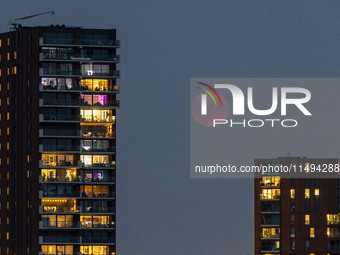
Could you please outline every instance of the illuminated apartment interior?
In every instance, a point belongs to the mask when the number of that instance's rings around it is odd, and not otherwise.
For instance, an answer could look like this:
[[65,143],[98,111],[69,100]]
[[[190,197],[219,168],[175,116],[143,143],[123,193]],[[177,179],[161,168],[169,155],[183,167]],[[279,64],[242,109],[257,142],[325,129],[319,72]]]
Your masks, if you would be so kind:
[[[272,173],[260,176],[256,176],[254,184],[255,226],[255,255],[319,255],[323,254],[328,255],[340,255],[340,201],[339,203],[340,185],[339,178],[336,173],[333,178],[310,178],[282,177],[278,174]],[[286,165],[294,164],[308,166],[311,164],[338,164],[339,159],[319,159],[295,158],[287,157],[289,158],[265,159],[259,159],[255,160],[255,165],[279,164]]]
[[[118,95],[120,90],[117,80],[120,74],[117,65],[120,59],[116,52],[120,45],[114,29],[87,29],[76,27],[50,26],[46,27],[21,27],[17,30],[0,35],[0,56],[9,56],[2,59],[0,70],[0,102],[9,102],[0,106],[3,125],[0,129],[1,138],[6,139],[7,154],[0,154],[0,170],[6,174],[1,177],[0,210],[0,218],[11,223],[11,227],[0,223],[0,254],[75,255],[115,255],[116,247],[115,215],[116,207],[116,112],[119,107]],[[5,205],[1,199],[9,200]],[[4,72],[3,68],[13,71]]]

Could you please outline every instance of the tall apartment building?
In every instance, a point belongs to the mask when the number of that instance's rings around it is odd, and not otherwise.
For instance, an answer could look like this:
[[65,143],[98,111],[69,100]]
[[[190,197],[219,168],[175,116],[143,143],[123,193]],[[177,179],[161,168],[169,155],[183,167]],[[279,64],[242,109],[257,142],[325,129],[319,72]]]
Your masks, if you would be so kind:
[[325,178],[321,178],[323,173],[311,170],[321,166],[322,170],[326,163],[332,166],[339,164],[339,159],[323,159],[286,157],[288,158],[266,159],[255,159],[255,165],[281,165],[288,166],[292,164],[300,166],[307,172],[305,176],[309,176],[312,178],[297,178],[293,175],[289,178],[275,174],[257,175],[254,186],[255,192],[254,202],[255,210],[255,255],[272,255],[276,254],[287,255],[340,255],[340,212],[339,179],[337,173],[331,174]]
[[21,27],[14,31],[0,34],[0,198],[0,254],[33,255],[61,254],[66,255],[76,254],[111,255],[115,254],[115,193],[116,109],[120,107],[115,95],[120,91],[116,81],[120,74],[115,65],[120,61],[115,52],[119,46],[115,30],[97,29],[84,29],[79,27],[49,26],[47,27]]

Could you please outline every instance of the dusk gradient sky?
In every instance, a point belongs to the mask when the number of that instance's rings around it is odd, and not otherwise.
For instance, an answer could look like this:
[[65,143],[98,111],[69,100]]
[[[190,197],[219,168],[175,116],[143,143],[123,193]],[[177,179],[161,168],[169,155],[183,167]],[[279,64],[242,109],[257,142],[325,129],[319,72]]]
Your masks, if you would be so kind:
[[42,16],[22,22],[27,26],[62,24],[92,28],[116,28],[121,47],[118,52],[121,57],[121,78],[118,83],[121,87],[121,108],[118,112],[117,157],[117,255],[194,255],[198,254],[221,255],[253,254],[253,180],[222,179],[218,180],[198,180],[189,178],[189,83],[191,77],[340,77],[340,1],[327,1],[230,0],[226,1],[198,0],[148,0],[144,1],[130,0],[119,1],[109,0],[54,0],[0,0],[0,32],[9,31],[8,20],[50,10],[56,11],[55,17]]

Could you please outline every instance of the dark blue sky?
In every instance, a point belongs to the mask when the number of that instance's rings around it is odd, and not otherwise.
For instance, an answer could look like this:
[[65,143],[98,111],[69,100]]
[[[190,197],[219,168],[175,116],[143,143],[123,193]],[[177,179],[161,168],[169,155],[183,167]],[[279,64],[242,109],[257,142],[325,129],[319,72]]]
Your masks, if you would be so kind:
[[119,255],[143,254],[154,255],[184,255],[205,254],[214,255],[245,254],[253,252],[253,180],[195,180],[189,178],[189,77],[339,77],[340,57],[340,1],[281,1],[271,0],[263,1],[245,0],[229,1],[187,0],[111,1],[65,0],[53,1],[1,0],[0,32],[8,31],[7,23],[11,19],[53,9],[57,12],[55,17],[44,16],[25,21],[23,25],[47,25],[54,23],[95,28],[117,28],[122,47],[119,51],[121,58],[121,80],[121,107],[118,118],[117,147],[118,151],[117,246]]

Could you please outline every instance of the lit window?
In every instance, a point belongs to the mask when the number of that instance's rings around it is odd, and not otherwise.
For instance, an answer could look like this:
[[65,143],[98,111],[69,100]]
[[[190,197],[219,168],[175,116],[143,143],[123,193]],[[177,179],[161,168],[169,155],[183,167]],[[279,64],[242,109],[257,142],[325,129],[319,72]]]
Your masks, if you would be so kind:
[[7,142],[7,150],[9,150],[10,146],[9,142]]
[[290,189],[290,198],[293,199],[295,198],[295,189]]
[[7,119],[8,121],[10,117],[9,116],[9,112],[7,112]]
[[263,199],[279,199],[280,197],[280,189],[263,189],[261,195],[260,193],[260,198]]
[[305,225],[310,225],[310,216],[311,215],[307,214],[305,216]]
[[1,39],[0,38],[0,48],[2,44]]
[[315,229],[314,228],[310,228],[310,238],[314,238],[315,236]]
[[17,72],[17,67],[15,65],[13,68],[13,74],[16,74]]
[[319,189],[315,189],[315,194],[314,192],[315,196],[319,196]]
[[7,53],[7,60],[10,60],[10,53]]
[[308,199],[310,198],[310,189],[305,189],[305,198]]
[[330,228],[327,228],[327,232],[326,232],[328,239],[330,236]]
[[7,240],[9,240],[9,232],[7,232]]
[[17,52],[16,51],[12,54],[14,55],[14,59],[17,59]]
[[9,105],[10,104],[9,99],[9,97],[7,97],[7,105]]

